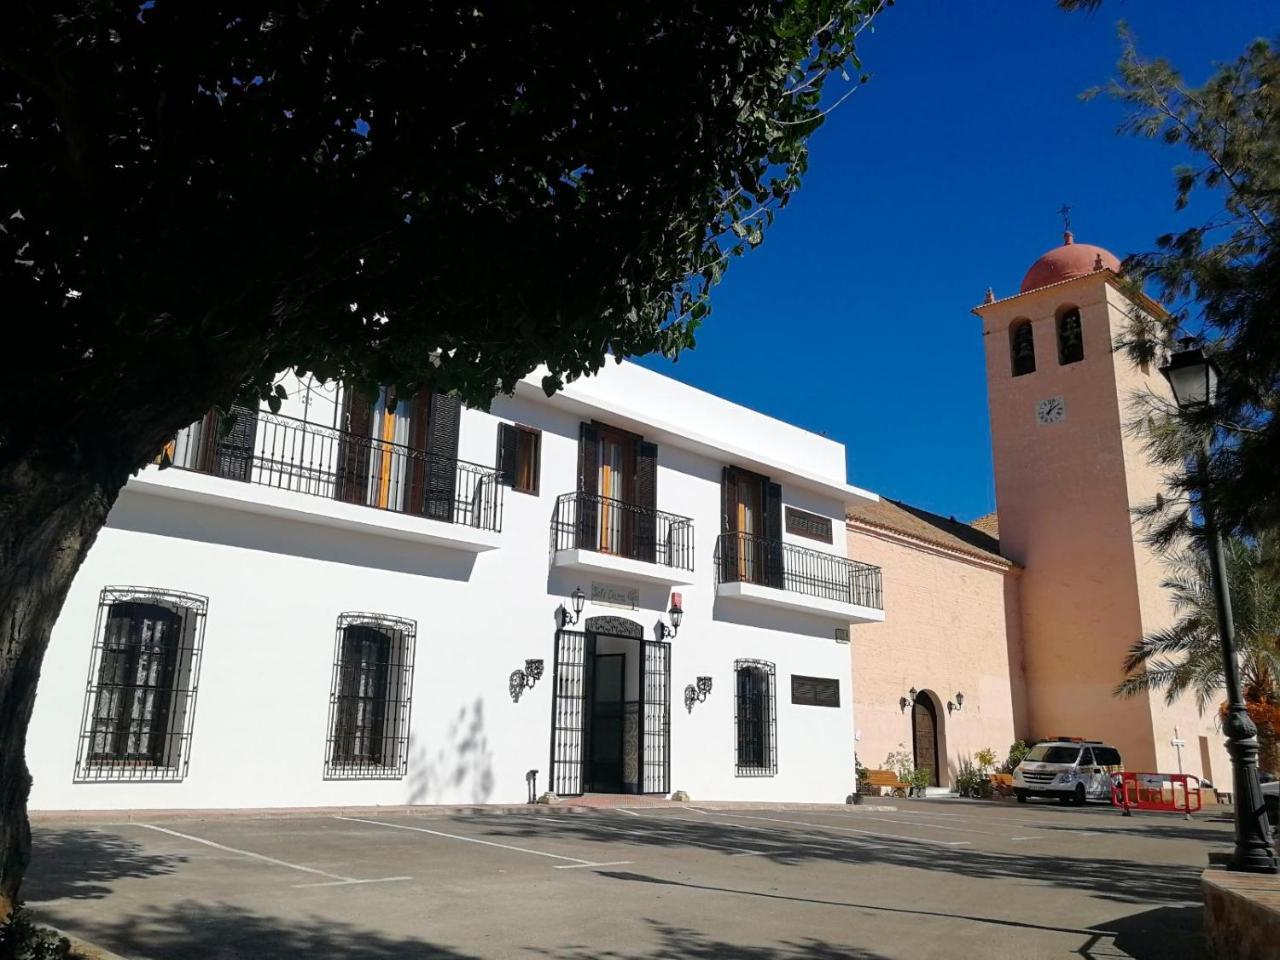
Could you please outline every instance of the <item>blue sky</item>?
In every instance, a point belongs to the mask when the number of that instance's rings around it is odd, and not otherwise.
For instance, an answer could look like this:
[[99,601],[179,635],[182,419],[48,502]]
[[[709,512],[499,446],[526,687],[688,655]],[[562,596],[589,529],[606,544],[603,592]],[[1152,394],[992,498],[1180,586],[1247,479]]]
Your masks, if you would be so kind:
[[1114,23],[1126,19],[1145,54],[1167,56],[1194,83],[1206,78],[1214,62],[1234,59],[1252,38],[1280,33],[1275,0],[1109,0],[1093,16],[1060,13],[1053,0],[898,0],[858,49],[874,79],[851,97],[814,136],[808,178],[758,250],[734,262],[713,298],[713,313],[698,334],[698,347],[673,364],[656,357],[641,361],[650,368],[845,443],[851,483],[966,521],[995,508],[979,320],[969,312],[991,285],[999,296],[1013,293],[1030,262],[1061,240],[1060,205],[1069,203],[1076,240],[1103,245],[1120,256],[1152,247],[1155,236],[1205,217],[1207,201],[1175,214],[1171,168],[1184,158],[1166,146],[1114,134],[1124,108],[1104,98],[1081,103],[1079,93],[1112,77],[1120,49]]

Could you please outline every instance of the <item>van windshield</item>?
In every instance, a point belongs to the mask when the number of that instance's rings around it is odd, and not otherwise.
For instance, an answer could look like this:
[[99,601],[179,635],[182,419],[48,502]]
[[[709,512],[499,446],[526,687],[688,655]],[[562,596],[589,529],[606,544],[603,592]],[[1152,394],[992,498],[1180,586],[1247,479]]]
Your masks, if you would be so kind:
[[1074,764],[1080,752],[1080,747],[1056,745],[1037,745],[1030,750],[1024,759],[1034,762],[1042,762],[1060,764]]

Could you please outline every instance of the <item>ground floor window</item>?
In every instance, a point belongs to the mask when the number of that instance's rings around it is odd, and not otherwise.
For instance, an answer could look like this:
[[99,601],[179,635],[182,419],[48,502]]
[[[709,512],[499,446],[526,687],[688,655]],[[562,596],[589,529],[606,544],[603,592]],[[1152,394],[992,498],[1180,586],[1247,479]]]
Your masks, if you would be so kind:
[[187,771],[207,598],[184,593],[144,587],[106,587],[100,596],[74,779],[78,781],[117,780],[181,780]]
[[735,661],[735,682],[736,772],[738,776],[772,776],[777,774],[775,664],[763,660],[742,659]]
[[791,678],[791,698],[793,704],[807,706],[840,707],[839,679],[803,676],[793,674]]
[[326,779],[400,778],[406,774],[416,622],[373,613],[343,613],[338,620],[329,714],[329,735],[325,769]]

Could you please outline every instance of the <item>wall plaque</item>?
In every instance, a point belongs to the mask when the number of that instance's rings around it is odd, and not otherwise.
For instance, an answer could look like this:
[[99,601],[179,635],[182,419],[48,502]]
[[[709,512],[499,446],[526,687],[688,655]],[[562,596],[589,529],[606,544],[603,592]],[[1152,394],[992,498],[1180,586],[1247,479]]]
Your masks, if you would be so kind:
[[639,589],[633,587],[629,588],[593,581],[591,585],[591,601],[598,604],[634,610],[639,608]]
[[832,523],[831,519],[788,506],[785,509],[785,526],[788,533],[831,544],[833,540]]

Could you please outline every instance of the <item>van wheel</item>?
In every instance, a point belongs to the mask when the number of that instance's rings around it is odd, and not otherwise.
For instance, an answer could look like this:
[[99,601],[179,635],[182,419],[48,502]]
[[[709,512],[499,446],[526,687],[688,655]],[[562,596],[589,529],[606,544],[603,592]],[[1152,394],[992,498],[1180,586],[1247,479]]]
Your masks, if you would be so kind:
[[1082,784],[1078,783],[1072,796],[1072,805],[1079,807],[1085,806],[1086,802],[1086,791]]
[[1014,791],[1017,803],[1024,804],[1028,801],[1027,791],[1019,789]]

